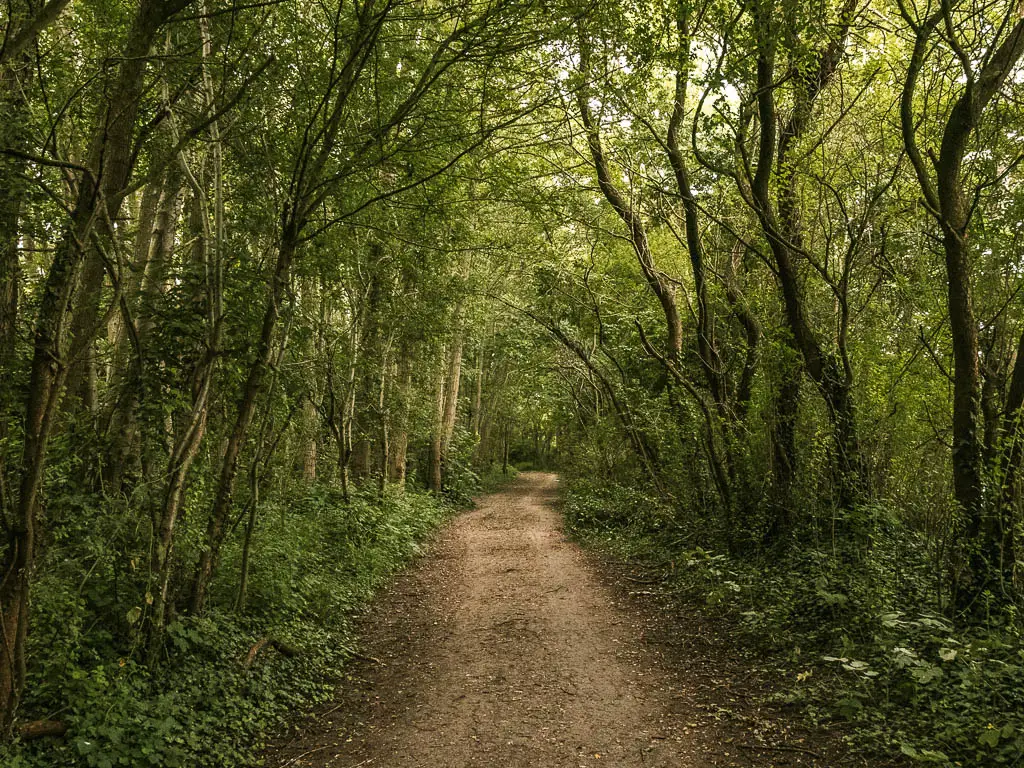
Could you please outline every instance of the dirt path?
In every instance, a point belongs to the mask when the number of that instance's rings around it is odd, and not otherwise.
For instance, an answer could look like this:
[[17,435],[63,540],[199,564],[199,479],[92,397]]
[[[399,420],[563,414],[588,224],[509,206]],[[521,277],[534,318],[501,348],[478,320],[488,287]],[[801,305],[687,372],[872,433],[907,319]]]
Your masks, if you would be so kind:
[[454,520],[434,545],[431,554],[383,596],[365,620],[365,654],[380,662],[364,661],[341,690],[338,704],[313,725],[267,755],[267,766],[320,766],[390,768],[460,768],[475,766],[550,768],[588,766],[700,768],[713,765],[820,765],[799,748],[750,755],[735,747],[735,725],[727,737],[695,691],[703,682],[677,661],[667,664],[655,645],[644,641],[644,623],[619,604],[616,593],[599,578],[582,551],[565,538],[553,502],[558,483],[554,475],[527,473],[503,492],[486,497],[477,509]]

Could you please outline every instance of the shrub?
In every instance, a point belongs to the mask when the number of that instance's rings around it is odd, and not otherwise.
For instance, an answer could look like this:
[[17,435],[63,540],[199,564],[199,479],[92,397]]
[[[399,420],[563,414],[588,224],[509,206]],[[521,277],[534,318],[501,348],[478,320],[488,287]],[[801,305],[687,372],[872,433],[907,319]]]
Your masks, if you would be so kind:
[[[284,497],[265,506],[253,538],[247,609],[243,614],[233,611],[242,547],[237,537],[231,540],[212,588],[212,608],[203,616],[180,616],[167,625],[164,656],[156,666],[148,666],[128,617],[97,622],[94,605],[112,606],[102,616],[115,616],[125,604],[115,579],[99,578],[81,561],[68,562],[63,569],[51,569],[36,583],[32,665],[24,713],[41,718],[60,718],[68,724],[67,737],[12,744],[0,756],[4,768],[83,767],[216,765],[225,768],[248,764],[270,731],[332,695],[351,644],[350,616],[389,575],[420,551],[420,542],[444,519],[448,509],[428,493],[390,491],[381,500],[369,489],[356,492],[347,505],[333,489],[312,485],[288,502]],[[292,657],[264,649],[249,666],[243,663],[253,643],[268,636],[300,651]],[[106,562],[93,551],[95,563]]]

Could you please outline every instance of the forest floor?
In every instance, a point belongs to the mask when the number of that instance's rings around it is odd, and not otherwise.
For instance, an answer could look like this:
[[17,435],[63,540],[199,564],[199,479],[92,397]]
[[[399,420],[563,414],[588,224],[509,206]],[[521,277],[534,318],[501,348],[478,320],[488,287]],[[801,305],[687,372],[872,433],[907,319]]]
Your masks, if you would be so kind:
[[853,766],[867,763],[845,755],[839,734],[801,729],[798,713],[761,703],[765,693],[784,684],[760,671],[725,627],[703,612],[667,612],[644,581],[626,567],[604,561],[566,539],[556,507],[558,480],[553,474],[525,473],[503,491],[483,498],[475,509],[458,517],[435,538],[427,555],[383,593],[361,621],[362,657],[353,663],[333,705],[284,736],[264,755],[267,767],[467,768],[473,766],[552,768],[587,766],[702,768],[706,766]]

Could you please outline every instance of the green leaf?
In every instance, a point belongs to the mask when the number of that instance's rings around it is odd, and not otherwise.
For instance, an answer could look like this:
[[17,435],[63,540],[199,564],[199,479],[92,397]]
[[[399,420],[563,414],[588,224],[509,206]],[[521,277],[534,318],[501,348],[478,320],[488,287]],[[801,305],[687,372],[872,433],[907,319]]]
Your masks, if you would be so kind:
[[1001,730],[993,727],[982,732],[978,739],[979,743],[992,747],[998,746],[1001,736]]

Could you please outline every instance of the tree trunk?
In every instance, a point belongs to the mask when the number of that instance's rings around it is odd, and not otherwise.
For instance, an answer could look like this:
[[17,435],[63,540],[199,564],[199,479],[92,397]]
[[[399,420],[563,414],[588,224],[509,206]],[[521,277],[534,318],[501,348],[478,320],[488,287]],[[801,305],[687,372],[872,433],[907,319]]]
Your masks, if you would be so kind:
[[692,191],[686,159],[680,148],[678,136],[686,111],[689,72],[690,68],[689,5],[680,1],[677,5],[676,26],[680,40],[675,75],[675,93],[665,144],[669,161],[683,205],[685,228],[685,240],[691,266],[697,310],[696,344],[699,363],[719,415],[727,425],[734,417],[729,401],[722,362],[714,336],[714,313],[709,301],[704,251],[700,235],[698,206]]
[[464,334],[460,327],[455,337],[448,363],[448,368],[444,390],[445,397],[441,432],[440,459],[442,478],[442,485],[447,476],[451,444],[457,419],[460,388]]
[[240,614],[245,612],[249,579],[252,539],[258,518],[259,496],[259,462],[254,460],[249,470],[250,495],[242,545],[239,581],[234,610]]
[[[120,493],[125,473],[139,458],[134,454],[139,444],[139,401],[146,362],[145,356],[156,321],[152,311],[160,295],[166,288],[166,281],[174,256],[174,243],[183,200],[183,179],[178,171],[170,171],[165,175],[158,192],[147,189],[140,214],[140,230],[136,244],[136,261],[141,274],[141,285],[136,298],[130,293],[126,298],[136,310],[134,333],[138,349],[125,349],[127,372],[115,377],[112,388],[116,394],[108,421],[107,433],[110,439],[104,464],[105,483],[109,493]],[[147,211],[149,205],[156,206],[151,219]]]
[[[866,492],[867,478],[858,440],[852,386],[852,369],[841,366],[835,354],[824,349],[808,320],[803,287],[795,261],[802,243],[799,197],[795,185],[795,174],[789,166],[789,152],[806,131],[818,96],[833,77],[845,48],[849,22],[854,6],[851,0],[844,0],[839,25],[834,36],[820,52],[814,69],[803,75],[791,115],[783,123],[776,109],[776,42],[769,31],[770,24],[762,23],[764,35],[758,39],[757,74],[757,108],[759,131],[757,168],[748,188],[740,188],[756,214],[773,256],[787,325],[808,374],[815,383],[826,404],[833,429],[837,461],[836,479],[840,506],[848,508],[862,500]],[[771,181],[774,176],[777,180],[773,197]]]
[[440,494],[442,490],[442,467],[444,422],[446,409],[446,384],[447,378],[446,363],[447,357],[446,352],[443,348],[438,361],[435,382],[435,404],[434,425],[430,437],[428,471],[428,488],[436,494]]
[[[629,231],[629,240],[633,248],[646,281],[659,302],[664,316],[667,335],[667,359],[674,361],[680,357],[682,350],[682,325],[674,288],[657,268],[643,222],[613,181],[601,142],[599,127],[592,114],[588,95],[582,87],[577,92],[577,104],[586,134],[589,148],[601,192]],[[586,77],[589,64],[589,48],[584,42],[581,46],[581,67]]]
[[[220,182],[222,171],[218,130],[215,122],[213,128],[213,147],[214,207],[212,228],[205,198],[206,190],[181,157],[183,169],[192,186],[191,233],[193,242],[192,257],[195,269],[206,277],[204,291],[195,295],[194,300],[205,308],[206,336],[197,347],[191,378],[191,407],[176,426],[174,440],[168,463],[168,477],[163,504],[154,521],[154,544],[151,554],[151,579],[156,582],[149,638],[150,661],[156,661],[165,624],[171,572],[171,558],[177,522],[185,494],[187,476],[204,437],[207,421],[210,393],[213,385],[214,365],[221,346],[223,306],[223,292],[221,281],[224,244],[224,201]],[[205,23],[201,22],[205,58],[210,55],[210,41]],[[210,85],[206,96],[212,105],[213,93]]]
[[92,344],[99,326],[101,297],[106,271],[102,248],[113,254],[114,227],[122,206],[122,191],[128,183],[134,164],[134,138],[139,105],[145,84],[144,79],[149,52],[165,19],[175,11],[158,0],[144,0],[132,25],[117,76],[110,86],[111,98],[99,114],[87,165],[92,171],[92,179],[82,179],[76,213],[88,214],[86,236],[75,243],[82,270],[70,324],[70,358],[67,375],[68,394],[77,401],[83,410],[93,413],[96,407],[96,362]]
[[317,475],[318,441],[316,437],[317,427],[319,420],[315,403],[314,404],[311,394],[306,400],[303,407],[303,438],[304,442],[303,457],[303,478],[308,483],[315,482]]
[[481,433],[482,411],[483,380],[484,378],[484,347],[482,341],[477,352],[477,363],[475,371],[474,389],[474,393],[470,427],[473,435],[478,441],[478,445]]
[[504,476],[508,476],[509,472],[509,459],[510,427],[510,423],[505,421],[502,432],[502,472]]
[[408,424],[410,405],[409,400],[412,390],[412,363],[407,352],[402,354],[397,364],[398,368],[395,416],[393,420],[391,435],[391,447],[389,461],[389,473],[391,481],[404,488],[406,476],[408,440]]
[[[8,435],[17,418],[15,406],[18,400],[17,379],[18,362],[17,345],[22,275],[19,248],[21,210],[26,191],[22,178],[27,165],[24,161],[9,157],[0,157],[0,520],[7,521],[13,512],[9,507],[14,498],[10,485],[11,463],[15,463],[13,454],[8,454]],[[19,67],[0,70],[0,113],[8,117],[8,124],[0,128],[0,140],[7,146],[23,150],[28,148],[28,105],[24,96],[27,81],[31,78],[31,61],[19,60]]]
[[386,491],[390,458],[390,435],[387,404],[387,375],[389,364],[387,349],[389,345],[385,344],[382,356],[379,377],[378,407],[379,425],[379,439],[380,462],[378,481],[378,490],[379,496],[382,500]]
[[289,222],[284,228],[275,266],[271,276],[268,296],[256,356],[251,365],[236,411],[235,419],[226,444],[215,496],[207,526],[204,544],[194,576],[190,606],[193,613],[201,613],[205,607],[209,584],[214,572],[225,536],[234,493],[240,455],[247,439],[250,426],[271,365],[278,321],[286,295],[293,260],[295,256],[299,232],[294,222]]
[[[41,294],[36,323],[29,385],[25,409],[22,469],[17,510],[10,530],[0,589],[0,729],[8,732],[16,714],[25,679],[29,592],[36,555],[36,534],[39,523],[40,500],[49,441],[66,376],[67,356],[67,317],[96,219],[115,220],[121,204],[121,193],[131,174],[136,121],[149,49],[165,18],[183,8],[185,2],[167,3],[143,0],[127,38],[110,104],[94,136],[86,173],[79,183],[78,196],[65,234],[55,253]],[[79,336],[78,345],[87,341]]]
[[926,163],[917,145],[915,82],[925,63],[935,29],[949,18],[943,15],[944,6],[914,26],[915,45],[909,61],[900,104],[901,127],[905,148],[918,180],[926,207],[941,228],[947,278],[947,307],[953,352],[952,460],[954,496],[964,522],[955,526],[954,536],[962,541],[962,558],[956,580],[954,602],[958,610],[971,613],[981,609],[984,593],[1002,579],[1003,534],[997,499],[986,498],[984,481],[984,448],[981,430],[981,381],[977,319],[974,311],[969,236],[973,204],[968,203],[963,167],[970,139],[975,135],[986,110],[1024,54],[1024,20],[1007,17],[1014,25],[1000,27],[1001,39],[994,40],[976,72],[969,66],[963,70],[963,87],[944,125],[939,154]]

